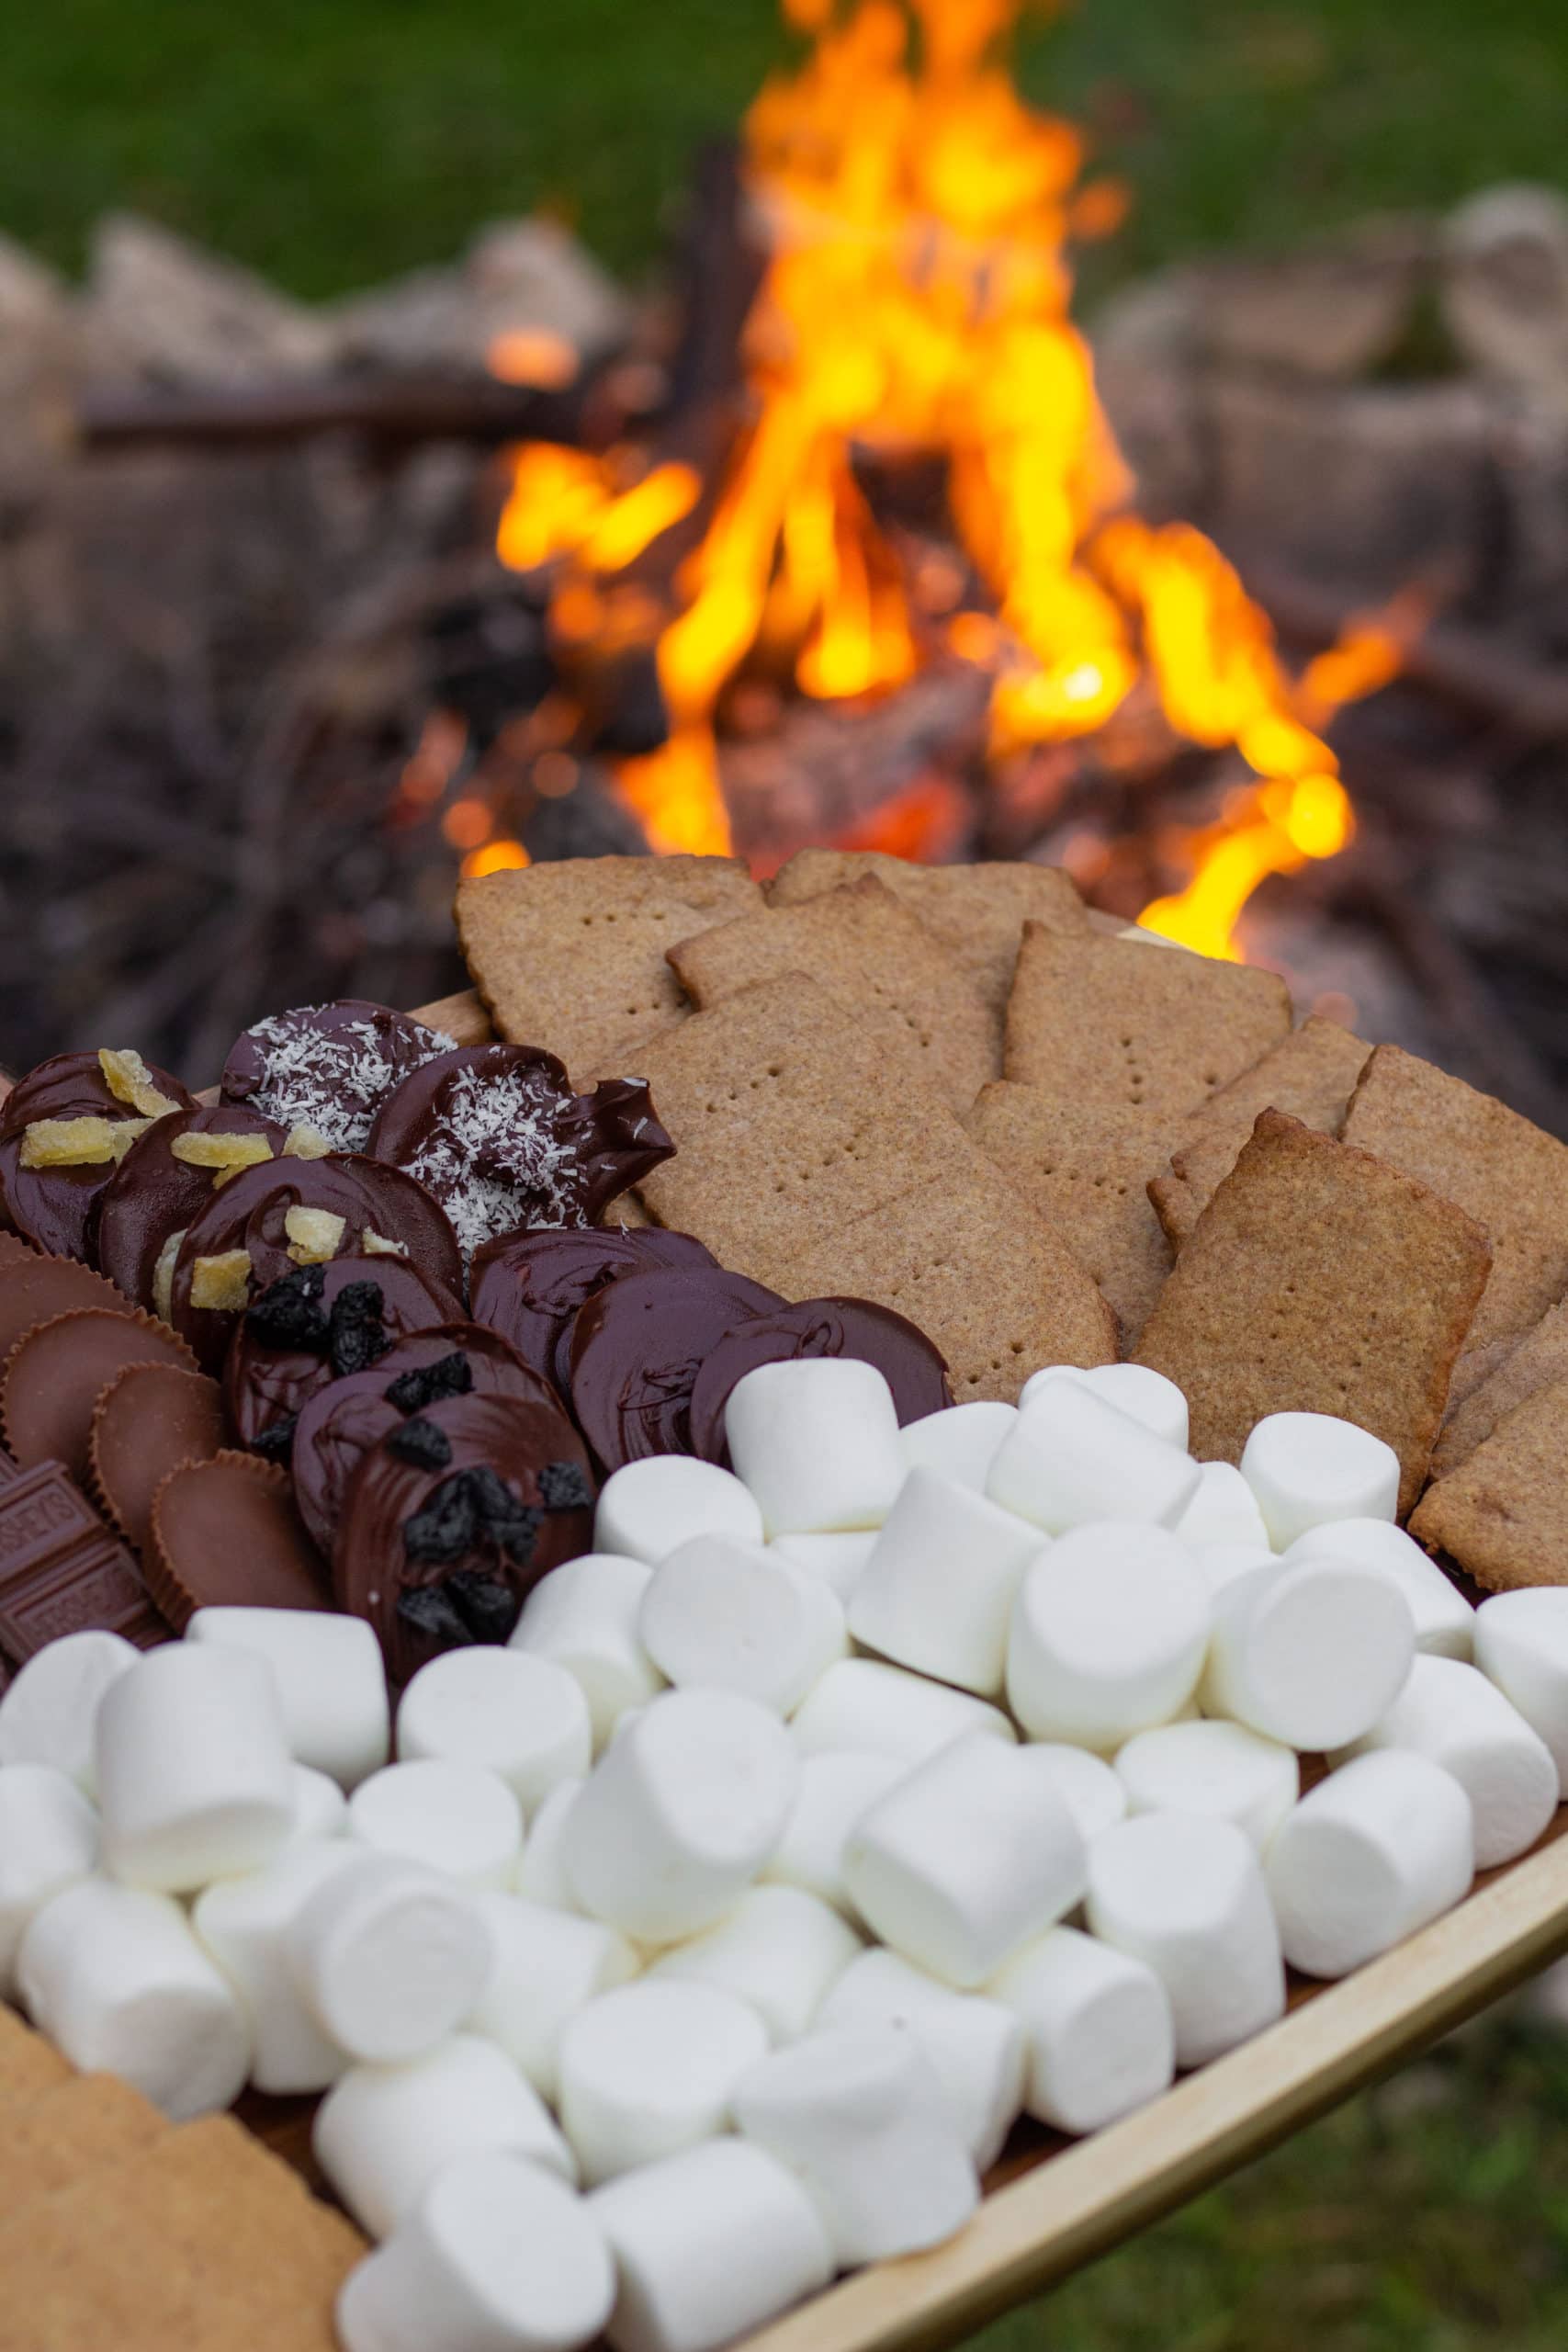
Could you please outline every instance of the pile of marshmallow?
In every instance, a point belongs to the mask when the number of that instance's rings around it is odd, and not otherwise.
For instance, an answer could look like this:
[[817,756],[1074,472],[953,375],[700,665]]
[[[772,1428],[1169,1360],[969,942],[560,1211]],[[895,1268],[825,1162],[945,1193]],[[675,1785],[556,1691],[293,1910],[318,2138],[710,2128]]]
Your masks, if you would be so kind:
[[[315,2155],[377,2247],[344,2286],[337,2320],[346,2352],[571,2352],[606,2328],[616,2352],[712,2352],[855,2266],[937,2244],[961,2228],[1018,2113],[1076,2135],[1110,2124],[1281,2015],[1286,1965],[1335,1978],[1395,1944],[1540,1836],[1568,1770],[1568,1589],[1507,1594],[1473,1610],[1394,1521],[1400,1468],[1386,1444],[1345,1421],[1284,1413],[1255,1429],[1239,1468],[1192,1461],[1181,1394],[1138,1366],[1037,1373],[1018,1406],[964,1404],[900,1430],[883,1376],[864,1363],[829,1359],[763,1365],[739,1383],[725,1417],[733,1472],[680,1456],[634,1462],[604,1487],[592,1554],[553,1570],[530,1595],[509,1646],[451,1652],[413,1678],[391,1723],[378,1646],[365,1623],[323,1612],[205,1609],[181,1642],[141,1656],[110,1634],[74,1634],[39,1654],[0,1700],[0,1984],[76,2064],[123,2074],[177,2118],[229,2103],[239,2092],[319,2093]],[[1303,1797],[1298,1751],[1331,1761]]]

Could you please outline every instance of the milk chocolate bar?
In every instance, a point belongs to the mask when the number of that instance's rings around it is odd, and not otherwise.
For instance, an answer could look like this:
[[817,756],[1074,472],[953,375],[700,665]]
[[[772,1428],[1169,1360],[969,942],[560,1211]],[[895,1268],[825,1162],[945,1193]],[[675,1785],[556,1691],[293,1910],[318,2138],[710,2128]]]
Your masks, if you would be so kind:
[[143,1649],[170,1638],[169,1629],[153,1608],[130,1555],[115,1539],[60,1464],[48,1461],[27,1472],[0,1479],[0,1654],[16,1668],[53,1640],[84,1630],[113,1630]]

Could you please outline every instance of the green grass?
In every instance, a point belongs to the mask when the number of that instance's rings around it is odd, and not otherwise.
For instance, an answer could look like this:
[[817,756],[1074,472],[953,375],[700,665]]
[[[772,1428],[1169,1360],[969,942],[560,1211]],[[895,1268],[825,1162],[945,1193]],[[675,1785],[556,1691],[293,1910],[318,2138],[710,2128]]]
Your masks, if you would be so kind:
[[[16,0],[0,50],[0,226],[70,265],[95,214],[112,205],[135,205],[235,254],[305,295],[326,295],[451,254],[483,218],[547,202],[570,213],[608,262],[634,271],[655,257],[694,140],[730,127],[768,66],[788,53],[771,0],[269,0],[254,14],[197,0],[62,0],[35,8]],[[1023,46],[1030,91],[1088,121],[1136,190],[1139,209],[1120,255],[1139,267],[1211,243],[1285,241],[1372,207],[1446,203],[1495,177],[1532,175],[1568,182],[1568,9],[1531,0],[1080,0],[1058,28],[1033,28]]]

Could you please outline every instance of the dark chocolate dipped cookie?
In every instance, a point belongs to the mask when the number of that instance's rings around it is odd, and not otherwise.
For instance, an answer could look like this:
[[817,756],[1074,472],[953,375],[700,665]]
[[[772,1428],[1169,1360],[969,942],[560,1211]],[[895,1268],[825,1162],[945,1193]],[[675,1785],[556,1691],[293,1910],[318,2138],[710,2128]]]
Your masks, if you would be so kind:
[[99,1270],[141,1306],[161,1312],[156,1283],[161,1257],[170,1238],[184,1231],[222,1188],[223,1162],[180,1157],[181,1146],[199,1155],[217,1153],[229,1137],[257,1152],[261,1164],[282,1154],[287,1130],[238,1106],[200,1106],[160,1120],[131,1147],[97,1198],[92,1242]]
[[295,1419],[310,1397],[337,1378],[369,1370],[404,1332],[462,1319],[462,1301],[434,1278],[401,1259],[382,1255],[371,1258],[351,1256],[291,1270],[257,1295],[237,1323],[224,1363],[222,1389],[238,1442],[286,1462]]
[[[135,1061],[136,1078],[122,1070],[115,1086],[99,1053],[81,1052],[58,1056],[36,1067],[14,1087],[0,1107],[0,1215],[24,1238],[52,1254],[91,1261],[92,1225],[97,1199],[116,1172],[118,1152],[129,1138],[81,1129],[74,1144],[69,1131],[73,1122],[92,1122],[101,1128],[143,1132],[150,1118],[194,1107],[194,1097],[170,1074]],[[87,1156],[31,1166],[28,1162],[53,1150],[81,1149]],[[164,1112],[143,1107],[162,1102]]]
[[771,1314],[787,1303],[764,1286],[727,1270],[681,1266],[629,1275],[601,1289],[580,1309],[572,1326],[570,1373],[573,1412],[605,1474],[636,1458],[690,1450],[689,1407],[702,1363],[728,1332],[755,1316]]
[[581,1306],[605,1284],[631,1274],[669,1266],[716,1267],[711,1253],[694,1237],[653,1227],[618,1229],[614,1227],[527,1232],[502,1238],[477,1251],[470,1272],[470,1302],[474,1318],[502,1332],[525,1362],[554,1381],[562,1396],[570,1397],[570,1324]]
[[363,1150],[376,1114],[393,1088],[425,1061],[452,1048],[454,1040],[390,1008],[363,1001],[341,1001],[291,1010],[259,1022],[234,1042],[224,1069],[220,1091],[224,1103],[239,1104],[288,1128],[308,1126],[337,1153]]
[[758,1365],[805,1357],[848,1356],[873,1363],[887,1379],[901,1426],[943,1408],[953,1402],[944,1359],[919,1328],[892,1310],[869,1301],[831,1297],[805,1301],[744,1322],[724,1337],[705,1358],[694,1383],[689,1410],[690,1449],[702,1459],[728,1465],[724,1422],[724,1406],[738,1382]]

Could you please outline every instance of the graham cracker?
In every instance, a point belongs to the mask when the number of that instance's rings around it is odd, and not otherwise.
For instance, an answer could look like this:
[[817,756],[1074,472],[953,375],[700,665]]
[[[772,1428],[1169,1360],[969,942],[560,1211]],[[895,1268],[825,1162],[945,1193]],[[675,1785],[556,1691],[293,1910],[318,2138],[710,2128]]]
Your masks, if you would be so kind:
[[1061,868],[1021,861],[928,866],[881,853],[808,848],[791,857],[765,890],[770,905],[787,908],[873,874],[903,900],[939,939],[982,995],[996,1024],[998,1046],[1025,922],[1034,921],[1052,930],[1078,933],[1088,927],[1087,910],[1070,876]]
[[795,972],[744,990],[663,1033],[640,1057],[659,1115],[677,1145],[676,1155],[647,1177],[638,1191],[656,1223],[695,1234],[726,1266],[787,1292],[802,1250],[912,1187],[977,1156],[955,1117],[925,1086],[907,1074],[817,980]]
[[72,2075],[35,2098],[6,2108],[0,2140],[0,2213],[28,2197],[45,2195],[151,2146],[173,2129],[160,2111],[128,2083],[109,2075]]
[[1164,1127],[1143,1112],[1112,1105],[1073,1105],[1035,1089],[1003,1080],[984,1089],[966,1125],[977,1145],[1061,1236],[1099,1287],[1116,1317],[1124,1351],[1134,1345],[1172,1264],[1172,1252],[1149,1198],[1150,1173],[1164,1163]]
[[[1488,1233],[1493,1250],[1492,1273],[1471,1332],[1467,1353],[1529,1331],[1568,1288],[1568,1148],[1503,1104],[1395,1046],[1382,1046],[1371,1055],[1348,1110],[1343,1138],[1418,1178],[1472,1216]],[[1472,1371],[1461,1364],[1455,1390],[1467,1395],[1495,1365],[1479,1359]]]
[[636,1059],[644,1041],[682,1016],[687,1006],[664,951],[696,932],[762,906],[761,893],[739,860],[680,855],[565,860],[462,880],[457,888],[456,916],[462,953],[501,1038],[542,1046],[558,1056],[580,1083],[601,1075],[642,1075]]
[[1434,1476],[1444,1479],[1492,1436],[1501,1420],[1517,1406],[1547,1385],[1568,1379],[1568,1303],[1566,1299],[1552,1308],[1517,1345],[1506,1349],[1498,1366],[1450,1410],[1433,1453]]
[[1265,1416],[1283,1410],[1314,1411],[1349,1419],[1385,1440],[1400,1457],[1402,1515],[1419,1494],[1446,1403],[1450,1376],[1485,1284],[1491,1260],[1485,1236],[1467,1215],[1413,1177],[1269,1109],[1189,1238],[1145,1329],[1135,1360],[1168,1375],[1189,1396],[1192,1452],[1200,1460],[1238,1463],[1249,1431]]
[[1103,936],[1087,928],[1082,934],[1063,933],[1029,922],[1024,931],[1007,1019],[1004,1077],[1041,1088],[1066,1102],[1113,1104],[1162,1115],[1191,1114],[1288,1035],[1292,1023],[1285,982],[1270,972],[1179,952],[1152,954],[1142,943]]
[[797,1258],[791,1277],[791,1296],[853,1295],[888,1306],[919,1325],[946,1358],[954,1402],[1016,1399],[1026,1378],[1044,1363],[1095,1365],[1116,1360],[1115,1317],[1068,1247],[996,1168],[976,1154],[807,1247]]
[[918,916],[873,875],[788,908],[768,908],[716,926],[670,948],[668,961],[700,1011],[745,989],[790,972],[809,971],[880,1046],[891,1062],[902,1061],[957,1111],[967,1111],[980,1088],[996,1074],[994,1027],[979,992]]
[[333,2348],[333,2305],[344,2277],[367,2249],[352,2225],[312,2198],[300,2180],[230,2118],[214,2116],[180,2128],[110,2166],[97,2168],[64,2188],[28,2198],[0,2214],[0,2257],[6,2290],[0,2303],[0,2352],[81,2352],[112,2346],[118,2352],[328,2352]]
[[0,2115],[4,2115],[16,2101],[30,2098],[49,2090],[73,2075],[71,2065],[47,2040],[26,2024],[14,2009],[0,2002]]
[[1313,1015],[1252,1067],[1220,1089],[1186,1128],[1172,1150],[1170,1170],[1156,1175],[1149,1186],[1150,1197],[1173,1249],[1180,1249],[1219,1183],[1229,1174],[1260,1112],[1274,1108],[1318,1131],[1337,1136],[1351,1095],[1372,1048],[1341,1025]]
[[1540,1388],[1507,1412],[1461,1464],[1429,1488],[1410,1521],[1411,1532],[1430,1548],[1447,1552],[1476,1582],[1493,1592],[1536,1586],[1568,1586],[1568,1484],[1562,1470],[1568,1453],[1568,1378]]

